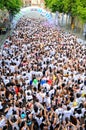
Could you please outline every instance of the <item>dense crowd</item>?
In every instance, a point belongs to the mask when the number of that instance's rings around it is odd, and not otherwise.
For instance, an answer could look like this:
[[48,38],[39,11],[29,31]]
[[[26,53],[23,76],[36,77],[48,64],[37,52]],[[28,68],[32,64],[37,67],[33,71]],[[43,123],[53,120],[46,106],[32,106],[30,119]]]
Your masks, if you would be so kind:
[[77,41],[77,37],[72,34],[65,32],[54,27],[49,26],[45,26],[41,20],[32,19],[28,18],[22,18],[18,23],[11,36],[6,39],[3,48],[2,53],[0,56],[0,115],[0,130],[86,130],[86,52],[85,48],[82,44]]

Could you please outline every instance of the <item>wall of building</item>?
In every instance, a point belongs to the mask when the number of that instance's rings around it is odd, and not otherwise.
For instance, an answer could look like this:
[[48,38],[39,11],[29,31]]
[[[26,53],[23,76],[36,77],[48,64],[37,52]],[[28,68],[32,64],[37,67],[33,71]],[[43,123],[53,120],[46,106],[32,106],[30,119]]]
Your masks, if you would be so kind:
[[23,1],[23,5],[26,6],[30,6],[31,4],[31,0],[21,0]]
[[44,0],[23,0],[24,6],[35,6],[33,5],[39,6],[43,8],[44,8]]

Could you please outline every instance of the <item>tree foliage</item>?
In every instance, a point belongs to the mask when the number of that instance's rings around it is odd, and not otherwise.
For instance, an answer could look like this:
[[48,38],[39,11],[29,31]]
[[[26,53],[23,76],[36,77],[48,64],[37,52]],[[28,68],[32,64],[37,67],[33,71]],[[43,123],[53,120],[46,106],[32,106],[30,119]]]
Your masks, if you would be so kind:
[[49,9],[50,7],[51,11],[56,12],[56,11],[63,12],[67,14],[70,14],[73,19],[75,16],[76,16],[80,18],[85,22],[86,22],[86,0],[45,0],[45,4]]
[[81,4],[79,5],[78,5],[77,9],[77,13],[80,18],[86,23],[86,0],[81,0]]
[[0,3],[0,9],[4,9],[4,0],[1,0]]
[[2,9],[6,8],[10,14],[11,13],[13,15],[14,15],[18,12],[19,12],[22,5],[22,1],[20,0],[0,0],[0,9]]

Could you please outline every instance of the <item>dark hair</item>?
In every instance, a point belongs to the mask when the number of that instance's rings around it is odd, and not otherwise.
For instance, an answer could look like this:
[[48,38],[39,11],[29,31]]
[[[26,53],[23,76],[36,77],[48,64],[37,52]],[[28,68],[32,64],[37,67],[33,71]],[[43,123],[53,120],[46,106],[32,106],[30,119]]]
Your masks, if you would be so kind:
[[79,92],[78,94],[77,92],[76,97],[79,98],[80,96]]
[[83,108],[84,107],[82,102],[81,104],[80,102],[79,107],[79,108]]
[[57,126],[54,128],[59,128],[60,124],[59,123],[55,125]]
[[68,111],[71,109],[68,105],[67,108]]
[[86,110],[84,113],[84,118],[86,118]]
[[25,124],[24,120],[22,123],[21,121],[21,125],[20,128],[22,128]]
[[77,125],[77,119],[73,116],[71,114],[70,119],[70,121],[75,125]]
[[51,120],[50,130],[54,130],[53,125],[52,127],[53,122]]
[[8,129],[6,125],[5,127],[4,125],[3,130],[7,130]]
[[34,106],[34,111],[37,112],[38,112],[38,108],[35,104]]
[[65,118],[66,123],[67,125],[69,120],[68,117]]
[[42,124],[40,126],[41,130],[43,130],[44,126],[44,123],[40,123]]
[[85,122],[85,126],[86,124],[86,118],[84,122]]
[[81,114],[82,112],[80,108],[78,108],[77,111],[78,114]]
[[82,126],[81,125],[79,129],[82,130],[83,130]]
[[13,116],[11,120],[14,124],[17,120],[15,116]]
[[15,128],[14,126],[14,130],[17,130],[16,126]]
[[16,113],[16,112],[13,108],[13,115],[17,114]]
[[28,97],[30,94],[28,91],[27,93]]
[[85,79],[84,84],[86,87],[86,81]]
[[65,83],[62,83],[62,87],[65,87]]
[[71,96],[70,99],[71,102],[75,101],[74,100],[74,96]]
[[36,130],[40,129],[39,128],[39,126],[36,120],[34,118],[33,122],[34,121],[33,129]]

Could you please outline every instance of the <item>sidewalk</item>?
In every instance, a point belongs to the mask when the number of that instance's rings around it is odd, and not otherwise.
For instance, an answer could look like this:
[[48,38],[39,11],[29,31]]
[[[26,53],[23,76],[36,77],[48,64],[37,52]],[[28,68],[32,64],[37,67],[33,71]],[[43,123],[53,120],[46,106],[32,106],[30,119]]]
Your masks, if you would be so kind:
[[86,41],[84,35],[81,33],[80,33],[79,29],[77,29],[75,28],[74,30],[70,29],[68,26],[60,26],[61,29],[67,32],[71,32],[69,33],[76,35],[81,42],[86,45]]
[[0,49],[3,44],[6,38],[11,34],[11,30],[9,30],[5,33],[7,34],[1,34],[0,37]]

